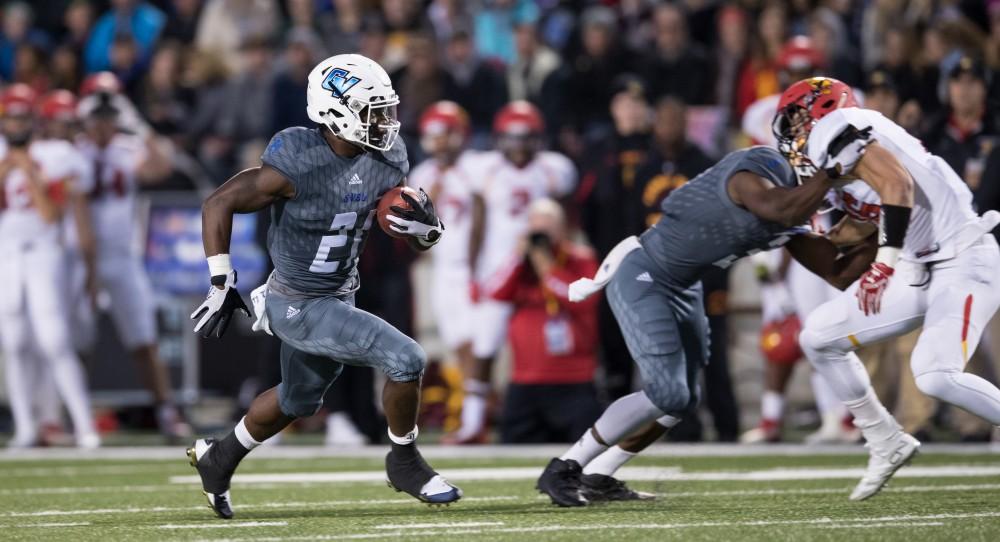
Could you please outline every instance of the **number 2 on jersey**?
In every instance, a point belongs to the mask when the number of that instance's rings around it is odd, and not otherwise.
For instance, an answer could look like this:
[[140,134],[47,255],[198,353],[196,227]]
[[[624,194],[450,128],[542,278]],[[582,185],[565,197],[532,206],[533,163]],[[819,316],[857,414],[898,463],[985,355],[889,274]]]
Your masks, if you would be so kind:
[[[363,218],[363,223],[359,224],[357,212],[348,212],[335,215],[329,229],[333,233],[322,237],[312,263],[309,269],[310,272],[321,274],[328,274],[336,272],[342,262],[348,263],[357,258],[363,236],[361,233],[370,229],[375,213],[374,209]],[[343,250],[336,250],[346,246],[350,244],[349,252],[345,255]],[[334,257],[330,258],[333,251]]]

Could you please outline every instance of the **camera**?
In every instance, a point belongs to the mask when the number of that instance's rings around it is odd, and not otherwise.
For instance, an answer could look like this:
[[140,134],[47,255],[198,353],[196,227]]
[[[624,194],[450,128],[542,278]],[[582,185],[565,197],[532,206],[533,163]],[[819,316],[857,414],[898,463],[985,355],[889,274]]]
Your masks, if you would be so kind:
[[552,244],[551,239],[547,233],[543,232],[531,232],[528,239],[529,243],[532,248],[551,248]]

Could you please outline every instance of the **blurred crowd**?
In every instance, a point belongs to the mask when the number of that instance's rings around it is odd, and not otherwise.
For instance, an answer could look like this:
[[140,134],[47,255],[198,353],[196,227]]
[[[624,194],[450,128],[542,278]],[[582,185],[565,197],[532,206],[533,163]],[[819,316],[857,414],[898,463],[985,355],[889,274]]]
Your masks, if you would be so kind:
[[[5,2],[0,13],[0,81],[25,85],[40,97],[60,88],[81,95],[94,94],[95,74],[114,74],[114,94],[127,99],[112,108],[124,130],[139,134],[144,157],[165,156],[171,162],[138,189],[205,190],[258,161],[271,134],[290,126],[311,125],[306,113],[306,76],[319,59],[356,51],[384,65],[401,99],[398,113],[413,169],[426,160],[443,171],[470,159],[490,175],[513,163],[510,183],[551,176],[549,188],[491,195],[489,186],[478,186],[476,196],[426,180],[427,189],[454,195],[471,212],[467,235],[480,240],[482,253],[458,258],[459,265],[494,250],[498,261],[471,268],[469,302],[485,310],[469,313],[467,326],[501,330],[500,337],[444,336],[455,331],[447,315],[435,318],[449,357],[462,369],[459,377],[432,370],[426,384],[456,391],[464,408],[450,424],[452,443],[483,442],[489,419],[499,419],[501,438],[514,443],[573,439],[598,416],[600,404],[633,390],[633,364],[608,306],[601,302],[574,308],[554,291],[591,271],[621,238],[639,233],[658,219],[658,203],[729,150],[751,144],[773,144],[771,122],[781,88],[803,77],[823,73],[858,88],[866,106],[896,121],[949,163],[969,184],[980,212],[1000,206],[1000,19],[999,0],[791,0],[787,1],[655,0],[47,0]],[[705,277],[706,304],[712,330],[712,359],[705,376],[705,403],[713,430],[693,419],[672,431],[672,439],[737,441],[741,420],[728,366],[729,277],[721,269]],[[404,265],[414,259],[387,237],[375,235],[360,264],[365,283],[379,288],[359,295],[359,304],[412,334],[412,307],[398,302],[414,290],[455,287],[413,282]],[[374,387],[364,370],[349,370],[331,393],[328,424],[339,431],[333,442],[360,442],[380,435],[372,400],[356,390]],[[783,395],[791,370],[770,370],[760,427],[744,440],[781,440]],[[501,415],[493,413],[492,360],[508,339],[513,356],[507,402]],[[163,424],[180,425],[146,338],[134,355],[149,369]],[[509,200],[520,204],[520,228],[506,229],[490,218],[489,209]],[[917,408],[915,428],[931,430],[935,409],[914,399],[900,399],[901,408]],[[885,366],[906,366],[904,345],[871,356]],[[533,138],[525,149],[504,142],[519,121]],[[760,274],[766,285],[786,280],[780,262]],[[524,258],[498,278],[504,257],[514,250]],[[839,411],[824,415],[823,426],[850,425]],[[265,359],[261,386],[279,377]],[[783,322],[794,309],[764,315],[768,323]],[[457,141],[434,143],[441,130],[461,135]],[[974,426],[961,436],[980,439],[983,428]],[[851,437],[828,428],[828,441]],[[515,173],[527,164],[537,164],[537,173]]]

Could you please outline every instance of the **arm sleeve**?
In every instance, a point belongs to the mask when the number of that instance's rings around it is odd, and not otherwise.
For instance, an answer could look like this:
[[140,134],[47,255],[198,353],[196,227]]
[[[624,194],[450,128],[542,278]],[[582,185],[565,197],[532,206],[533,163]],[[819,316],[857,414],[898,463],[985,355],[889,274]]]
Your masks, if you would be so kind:
[[499,284],[495,289],[489,292],[489,297],[499,301],[513,302],[517,296],[520,289],[519,285],[521,281],[521,277],[526,267],[522,262],[517,265],[510,267],[509,271],[498,284]]
[[865,121],[857,114],[849,115],[845,110],[835,110],[819,120],[810,132],[807,147],[807,156],[815,166],[835,176],[845,175],[851,172],[864,153],[864,149],[874,140],[871,135],[871,124]]

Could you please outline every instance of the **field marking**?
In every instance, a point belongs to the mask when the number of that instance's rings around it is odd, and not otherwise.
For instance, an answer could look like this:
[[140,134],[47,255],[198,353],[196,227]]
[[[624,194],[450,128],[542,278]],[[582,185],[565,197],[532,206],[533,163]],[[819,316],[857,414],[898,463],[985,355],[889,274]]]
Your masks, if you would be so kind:
[[463,527],[467,528],[474,527],[483,527],[502,526],[506,523],[497,521],[498,522],[457,522],[429,523],[399,524],[381,525],[373,527],[377,530],[421,529],[446,528]]
[[205,529],[228,528],[259,527],[268,527],[287,526],[289,522],[283,521],[250,521],[248,522],[203,523],[193,524],[166,524],[152,527],[152,528],[169,530],[190,529]]
[[0,525],[0,528],[6,529],[7,528],[57,528],[74,527],[87,526],[91,525],[91,522],[55,522],[51,523],[20,524],[14,525]]
[[70,476],[85,476],[126,475],[146,473],[161,471],[163,466],[146,464],[148,465],[102,465],[79,467],[74,466],[21,468],[15,469],[5,469],[2,477],[47,477]]
[[[685,472],[676,467],[624,467],[619,472],[620,478],[631,481],[787,481],[841,479],[853,479],[863,477],[865,468],[780,468],[745,471],[709,471]],[[262,483],[276,484],[285,483],[334,483],[383,482],[385,478],[384,470],[373,471],[302,472],[247,474],[238,474],[232,479],[236,485]],[[496,468],[464,468],[442,469],[438,472],[452,481],[505,480],[529,480],[537,478],[541,473],[541,467],[500,467]],[[1000,465],[934,465],[907,467],[896,473],[895,477],[903,478],[1000,476]],[[176,475],[169,477],[169,482],[179,484],[194,484],[200,482],[198,475]]]
[[[724,527],[761,527],[791,525],[820,526],[829,525],[842,525],[849,522],[865,525],[871,524],[886,528],[896,528],[909,526],[909,522],[932,522],[936,520],[959,519],[992,518],[1000,517],[1000,512],[982,512],[980,513],[955,513],[947,514],[888,516],[869,518],[843,519],[820,518],[797,520],[766,520],[715,522],[631,524],[626,523],[586,525],[573,524],[569,525],[549,525],[533,527],[504,527],[488,529],[428,530],[411,532],[402,530],[382,533],[363,533],[336,535],[324,535],[281,537],[254,537],[253,541],[278,541],[349,540],[383,538],[392,538],[400,536],[413,537],[449,536],[458,535],[493,535],[509,533],[539,533],[559,531],[588,531],[614,529],[659,530]],[[233,542],[252,539],[231,539],[227,542]]]
[[917,527],[932,526],[936,527],[945,525],[945,523],[939,522],[928,521],[926,522],[882,523],[872,524],[842,524],[824,525],[808,526],[823,529],[857,529],[899,527],[904,527],[908,528]]
[[[90,509],[46,510],[27,512],[8,512],[0,513],[0,517],[34,517],[67,516],[95,514],[100,515],[173,512],[185,512],[193,510],[205,510],[204,505],[196,506],[171,507],[165,506]],[[264,503],[258,504],[235,504],[236,508],[241,510],[252,509],[316,508],[340,506],[367,505],[385,505],[418,503],[415,499],[409,498],[403,499],[394,499],[333,500],[329,501],[295,502]],[[464,497],[462,501],[481,502],[506,501],[528,500],[523,497],[513,496],[493,496],[489,497]]]

